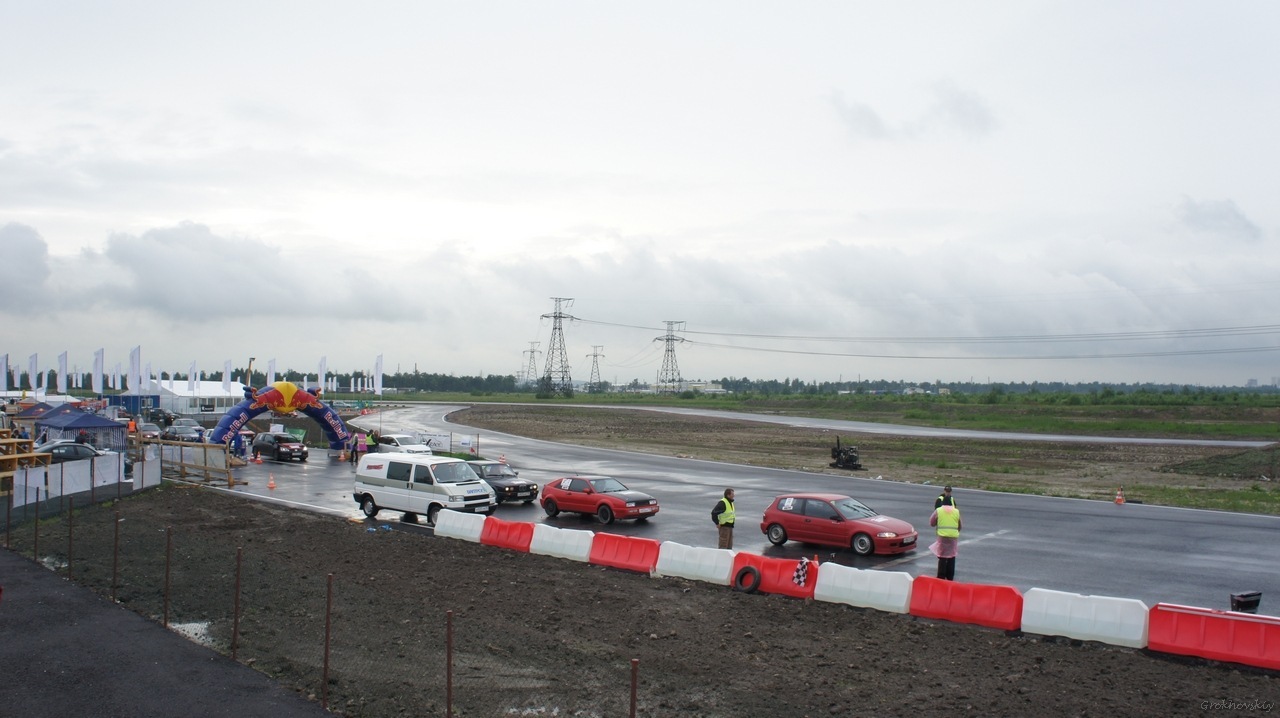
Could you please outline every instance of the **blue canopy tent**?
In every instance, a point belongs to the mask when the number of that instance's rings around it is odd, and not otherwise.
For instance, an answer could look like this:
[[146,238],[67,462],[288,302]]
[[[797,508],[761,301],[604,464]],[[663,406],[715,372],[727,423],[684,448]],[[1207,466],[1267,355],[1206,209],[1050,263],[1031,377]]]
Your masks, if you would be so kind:
[[48,431],[47,441],[62,439],[76,439],[82,430],[86,432],[89,443],[98,448],[122,452],[127,449],[128,429],[125,424],[69,406],[64,406],[47,412],[35,422],[35,430],[34,437],[39,437],[43,432]]

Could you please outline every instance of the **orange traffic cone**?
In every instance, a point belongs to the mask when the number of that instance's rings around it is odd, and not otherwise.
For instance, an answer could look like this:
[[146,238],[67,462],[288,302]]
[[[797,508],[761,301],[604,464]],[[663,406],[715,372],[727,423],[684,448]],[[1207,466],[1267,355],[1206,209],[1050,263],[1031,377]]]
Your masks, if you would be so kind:
[[268,490],[274,490],[276,487],[276,483],[272,472],[269,476],[269,480],[267,486]]
[[1125,498],[1123,492],[1123,487],[1119,487],[1115,498],[1114,503],[1119,505],[1125,503]]

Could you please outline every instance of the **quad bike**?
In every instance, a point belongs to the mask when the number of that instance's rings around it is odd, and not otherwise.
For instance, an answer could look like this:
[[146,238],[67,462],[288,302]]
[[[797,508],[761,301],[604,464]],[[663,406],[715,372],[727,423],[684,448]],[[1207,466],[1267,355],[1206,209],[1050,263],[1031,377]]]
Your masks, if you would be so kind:
[[857,447],[841,445],[839,436],[837,436],[836,446],[831,451],[831,456],[834,461],[829,465],[833,468],[839,468],[853,470],[860,470],[864,468],[860,461],[860,457]]

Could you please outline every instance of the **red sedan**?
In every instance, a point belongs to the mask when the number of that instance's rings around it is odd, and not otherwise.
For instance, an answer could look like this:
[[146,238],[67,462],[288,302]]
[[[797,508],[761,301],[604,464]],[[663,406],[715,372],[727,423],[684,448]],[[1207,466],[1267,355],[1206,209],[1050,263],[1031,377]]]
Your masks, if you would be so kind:
[[636,519],[642,521],[656,514],[659,509],[656,499],[646,493],[630,490],[617,479],[595,476],[578,476],[555,479],[543,487],[540,502],[549,518],[565,512],[593,515],[602,523],[608,524],[617,519]]
[[852,549],[858,555],[903,553],[915,548],[918,535],[912,525],[904,521],[879,514],[864,504],[848,496],[832,494],[791,494],[776,497],[764,514],[761,524],[761,530],[772,544],[781,545],[790,540]]

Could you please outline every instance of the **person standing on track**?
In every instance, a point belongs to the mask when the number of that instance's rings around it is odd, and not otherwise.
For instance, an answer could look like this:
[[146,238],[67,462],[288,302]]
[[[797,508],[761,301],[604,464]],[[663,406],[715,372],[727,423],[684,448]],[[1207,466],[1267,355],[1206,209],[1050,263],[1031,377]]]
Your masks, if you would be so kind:
[[937,539],[929,548],[938,558],[937,578],[945,580],[954,581],[955,566],[961,523],[960,512],[954,505],[944,504],[935,509],[930,519],[930,525],[936,527]]
[[957,506],[952,495],[952,487],[948,485],[944,487],[943,492],[935,500],[935,504],[934,508],[936,509],[945,504],[953,507]]
[[732,549],[733,537],[733,531],[735,519],[734,489],[730,488],[725,490],[722,498],[711,511],[711,517],[718,529],[718,549]]

